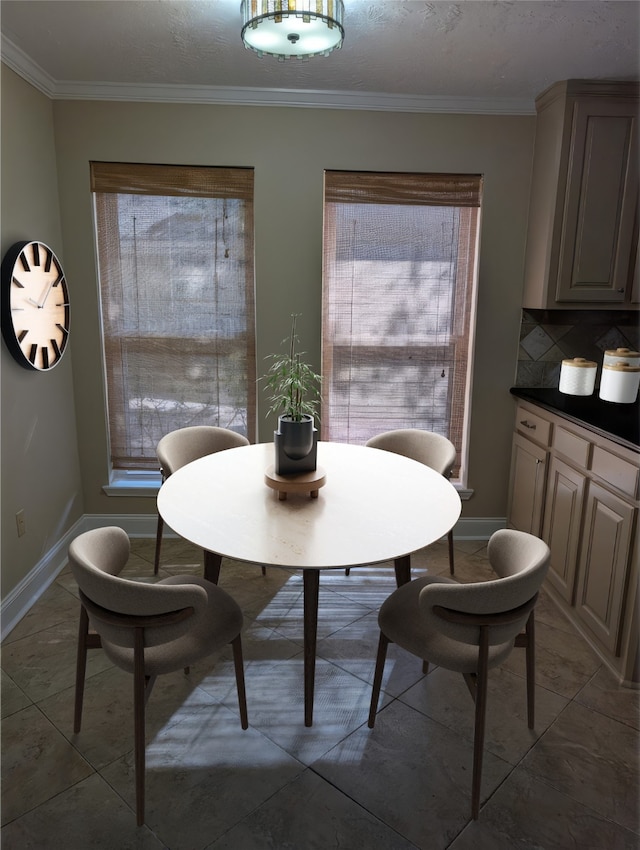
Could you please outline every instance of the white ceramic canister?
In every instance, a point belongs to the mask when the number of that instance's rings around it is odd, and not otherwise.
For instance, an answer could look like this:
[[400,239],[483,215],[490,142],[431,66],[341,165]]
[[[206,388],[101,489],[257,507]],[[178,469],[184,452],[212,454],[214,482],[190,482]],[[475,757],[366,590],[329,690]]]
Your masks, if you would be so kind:
[[575,359],[562,360],[559,387],[560,392],[571,395],[588,396],[592,394],[594,390],[597,370],[597,364],[593,361],[589,361],[584,358],[576,357]]
[[632,403],[636,401],[640,384],[640,365],[635,366],[621,361],[603,365],[599,395],[602,400],[620,403]]
[[613,363],[617,363],[622,362],[632,366],[640,366],[640,352],[635,351],[625,348],[619,348],[614,350],[608,350],[604,352],[603,365],[609,365]]

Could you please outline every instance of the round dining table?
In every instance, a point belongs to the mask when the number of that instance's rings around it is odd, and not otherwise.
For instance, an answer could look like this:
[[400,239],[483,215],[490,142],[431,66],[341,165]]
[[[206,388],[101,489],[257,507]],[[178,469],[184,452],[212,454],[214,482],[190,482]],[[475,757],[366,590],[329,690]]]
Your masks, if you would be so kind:
[[410,554],[445,536],[455,524],[462,510],[458,492],[447,479],[423,464],[388,451],[350,444],[319,442],[317,453],[318,472],[324,476],[322,489],[283,493],[273,489],[274,444],[263,443],[220,451],[187,464],[168,477],[159,490],[157,502],[160,515],[177,535],[204,549],[204,574],[209,581],[218,582],[222,558],[302,571],[304,611],[304,725],[312,726],[320,570],[394,562],[397,585],[410,581]]

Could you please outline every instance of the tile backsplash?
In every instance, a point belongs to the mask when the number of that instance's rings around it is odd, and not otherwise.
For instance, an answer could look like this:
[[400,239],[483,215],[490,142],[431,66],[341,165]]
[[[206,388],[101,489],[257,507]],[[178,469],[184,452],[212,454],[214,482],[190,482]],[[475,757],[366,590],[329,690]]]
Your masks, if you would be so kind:
[[581,357],[595,361],[599,366],[595,385],[599,387],[603,355],[606,350],[623,347],[638,351],[640,344],[640,313],[632,311],[532,310],[522,310],[516,387],[558,387],[562,359]]

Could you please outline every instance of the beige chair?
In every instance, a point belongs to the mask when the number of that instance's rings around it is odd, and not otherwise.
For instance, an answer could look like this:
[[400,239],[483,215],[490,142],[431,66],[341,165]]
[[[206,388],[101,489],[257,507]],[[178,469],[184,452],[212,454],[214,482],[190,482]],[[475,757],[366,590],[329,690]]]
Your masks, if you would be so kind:
[[[456,458],[456,450],[454,445],[445,437],[430,431],[418,429],[399,429],[382,433],[373,437],[366,443],[367,447],[376,448],[399,454],[424,464],[449,479]],[[449,572],[454,575],[454,547],[453,528],[448,533]],[[347,569],[347,576],[351,570]]]
[[[156,450],[163,482],[173,473],[190,462],[222,450],[249,445],[247,438],[231,430],[215,426],[193,426],[175,430],[165,435],[159,442]],[[155,555],[154,562],[154,574],[158,574],[160,559],[160,553],[164,523],[162,517],[158,514]],[[263,575],[265,571],[263,566]]]
[[221,589],[204,579],[191,576],[172,576],[151,585],[118,577],[129,557],[130,547],[128,536],[120,527],[107,527],[84,533],[72,541],[69,550],[69,562],[80,593],[81,606],[77,658],[74,732],[79,733],[81,728],[87,649],[101,648],[113,664],[133,674],[134,698],[134,736],[137,824],[144,824],[145,788],[145,707],[157,675],[183,669],[188,672],[188,665],[232,643],[242,729],[248,728],[241,639],[242,613],[235,601]]
[[533,730],[535,701],[534,662],[534,609],[539,589],[547,571],[550,555],[547,545],[540,539],[524,532],[504,529],[493,534],[488,545],[488,559],[498,578],[483,582],[461,584],[447,577],[422,577],[400,587],[383,603],[379,613],[380,636],[368,725],[374,726],[388,643],[393,642],[423,660],[425,673],[430,662],[462,674],[475,701],[475,725],[472,784],[472,818],[478,819],[487,695],[487,674],[489,669],[502,663],[516,646],[526,648],[526,667],[528,726]]

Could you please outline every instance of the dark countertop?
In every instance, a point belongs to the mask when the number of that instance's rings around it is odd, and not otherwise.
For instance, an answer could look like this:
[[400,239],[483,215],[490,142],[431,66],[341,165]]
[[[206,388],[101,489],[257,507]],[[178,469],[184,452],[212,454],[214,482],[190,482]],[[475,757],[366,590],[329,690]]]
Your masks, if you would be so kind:
[[510,391],[514,396],[533,403],[602,435],[624,446],[637,450],[640,446],[640,401],[630,404],[621,404],[603,401],[597,394],[597,389],[592,396],[575,396],[562,393],[556,388],[532,388],[512,387]]

